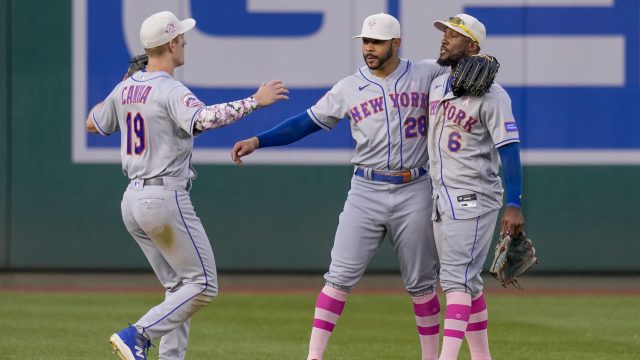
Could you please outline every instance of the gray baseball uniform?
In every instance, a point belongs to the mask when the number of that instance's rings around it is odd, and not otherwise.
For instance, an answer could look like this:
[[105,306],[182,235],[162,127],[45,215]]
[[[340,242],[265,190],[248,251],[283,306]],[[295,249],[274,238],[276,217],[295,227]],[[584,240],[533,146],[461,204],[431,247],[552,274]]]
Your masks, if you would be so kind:
[[308,110],[309,116],[321,127],[328,130],[334,127],[343,117],[349,117],[352,135],[356,143],[355,155],[352,160],[355,167],[350,190],[340,217],[331,254],[332,262],[324,278],[333,286],[347,291],[359,281],[371,259],[387,233],[398,257],[400,268],[407,290],[414,295],[430,292],[437,280],[437,257],[430,218],[431,210],[431,185],[426,174],[427,160],[427,117],[428,95],[426,91],[435,77],[448,71],[431,60],[412,62],[403,58],[395,71],[384,79],[376,78],[366,66],[337,83],[327,94]]
[[139,72],[116,86],[101,106],[92,113],[94,125],[102,135],[110,135],[120,128],[122,167],[124,173],[130,180],[121,203],[123,220],[127,229],[138,243],[166,291],[165,300],[142,316],[134,325],[151,339],[162,337],[160,345],[160,359],[184,359],[191,316],[217,294],[217,277],[213,252],[205,231],[192,206],[189,191],[195,172],[191,165],[194,129],[203,130],[221,126],[236,120],[252,111],[258,105],[253,98],[225,104],[207,107],[182,84],[164,72]]
[[502,205],[503,188],[498,175],[500,160],[496,147],[519,141],[518,129],[512,112],[510,97],[500,85],[493,84],[488,93],[481,97],[464,96],[456,97],[450,92],[450,75],[443,75],[432,81],[429,99],[429,153],[430,175],[434,189],[434,228],[441,266],[441,285],[445,291],[454,290],[477,294],[483,289],[480,275],[491,241],[499,210]]

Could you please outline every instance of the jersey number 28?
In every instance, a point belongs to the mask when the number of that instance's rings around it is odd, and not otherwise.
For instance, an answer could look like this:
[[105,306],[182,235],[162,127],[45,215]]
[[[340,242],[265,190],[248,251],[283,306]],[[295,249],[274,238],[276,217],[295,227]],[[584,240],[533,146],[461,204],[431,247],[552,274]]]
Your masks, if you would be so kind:
[[405,138],[414,138],[418,136],[425,136],[427,129],[427,119],[425,115],[423,115],[418,118],[413,117],[409,117],[405,119],[404,124]]
[[127,153],[129,155],[135,154],[136,155],[141,155],[146,148],[146,144],[145,127],[144,119],[140,113],[136,113],[133,117],[131,112],[128,112],[126,117]]

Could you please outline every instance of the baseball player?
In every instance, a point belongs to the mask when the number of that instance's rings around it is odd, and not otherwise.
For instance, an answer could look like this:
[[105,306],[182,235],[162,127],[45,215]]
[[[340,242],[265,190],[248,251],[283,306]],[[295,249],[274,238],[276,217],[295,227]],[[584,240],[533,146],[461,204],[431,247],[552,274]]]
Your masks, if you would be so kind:
[[196,174],[191,164],[193,137],[200,132],[233,123],[256,109],[287,98],[287,90],[279,80],[262,85],[254,95],[245,99],[218,105],[206,106],[185,86],[173,77],[174,69],[184,64],[185,32],[196,26],[194,19],[179,20],[172,12],[164,11],[152,15],[143,22],[140,31],[140,39],[149,58],[146,71],[137,72],[117,85],[104,101],[93,108],[86,119],[87,131],[108,135],[120,130],[123,173],[131,180],[123,196],[121,207],[124,224],[141,248],[166,292],[164,301],[151,309],[132,325],[112,335],[110,341],[113,351],[123,360],[144,360],[152,340],[161,338],[158,358],[176,360],[185,358],[191,316],[217,296],[217,277],[213,252],[205,231],[192,206],[189,191]]
[[[432,81],[429,97],[429,160],[434,199],[434,231],[440,262],[440,281],[447,299],[442,349],[440,360],[456,359],[465,335],[473,360],[490,359],[487,332],[487,311],[480,274],[487,255],[503,198],[503,189],[498,172],[501,161],[506,191],[506,207],[501,223],[501,233],[515,234],[523,231],[524,218],[521,212],[521,168],[519,154],[519,137],[517,125],[512,113],[510,97],[500,85],[494,83],[486,94],[480,97],[468,95],[457,96],[451,91],[452,75],[444,74]],[[487,39],[484,25],[474,17],[464,14],[459,14],[445,21],[435,21],[435,27],[444,32],[438,64],[454,68],[463,57],[478,54]]]
[[236,143],[231,152],[232,159],[241,165],[241,158],[260,148],[290,144],[320,129],[331,130],[345,117],[349,118],[352,136],[356,143],[355,155],[352,160],[354,167],[351,185],[335,236],[329,271],[325,274],[326,284],[317,299],[309,347],[308,359],[321,359],[334,328],[343,310],[348,293],[361,278],[368,264],[387,235],[397,255],[404,284],[412,298],[422,350],[422,359],[437,359],[438,349],[440,305],[433,289],[437,279],[437,257],[431,221],[431,186],[427,174],[427,117],[428,89],[433,79],[448,72],[448,68],[437,65],[435,60],[412,61],[399,58],[398,53],[401,43],[400,23],[394,17],[382,13],[369,16],[364,21],[361,33],[353,38],[362,38],[363,57],[366,65],[358,69],[356,73],[341,80],[314,105],[306,111],[283,122],[272,129],[257,136]]

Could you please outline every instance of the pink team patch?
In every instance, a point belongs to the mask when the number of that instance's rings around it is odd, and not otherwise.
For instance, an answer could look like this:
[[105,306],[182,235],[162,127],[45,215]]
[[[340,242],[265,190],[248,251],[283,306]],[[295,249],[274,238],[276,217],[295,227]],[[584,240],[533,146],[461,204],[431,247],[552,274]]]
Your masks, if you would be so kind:
[[367,24],[367,25],[371,31],[372,28],[373,29],[376,25],[376,19],[370,19]]
[[196,96],[190,93],[186,95],[185,95],[182,100],[183,104],[184,105],[188,107],[200,107],[204,105]]

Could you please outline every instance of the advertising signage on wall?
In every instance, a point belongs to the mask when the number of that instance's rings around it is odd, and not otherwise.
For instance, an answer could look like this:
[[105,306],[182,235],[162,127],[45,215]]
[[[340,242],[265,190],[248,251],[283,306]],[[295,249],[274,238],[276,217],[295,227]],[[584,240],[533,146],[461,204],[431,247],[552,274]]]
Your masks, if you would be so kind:
[[[143,52],[139,39],[139,26],[147,16],[157,11],[171,10],[181,18],[194,17],[198,25],[187,35],[186,64],[174,74],[205,103],[212,104],[243,98],[253,93],[260,83],[273,79],[282,79],[290,89],[290,100],[260,111],[235,124],[198,136],[193,161],[201,163],[230,164],[229,151],[234,142],[256,134],[313,105],[331,86],[363,65],[360,41],[350,38],[359,32],[362,19],[375,12],[387,12],[399,18],[403,28],[401,56],[415,60],[437,57],[441,33],[433,27],[433,21],[464,12],[480,18],[487,27],[488,39],[485,51],[500,59],[501,66],[497,81],[509,91],[522,137],[523,159],[526,164],[640,164],[640,123],[635,112],[640,94],[640,5],[634,0],[350,0],[121,0],[115,1],[73,0],[73,161],[80,163],[119,163],[119,136],[103,137],[85,134],[83,124],[89,108],[106,97],[122,77],[130,57]],[[322,131],[287,147],[265,149],[246,159],[250,163],[279,164],[348,164],[354,147],[346,118],[332,133]]]

